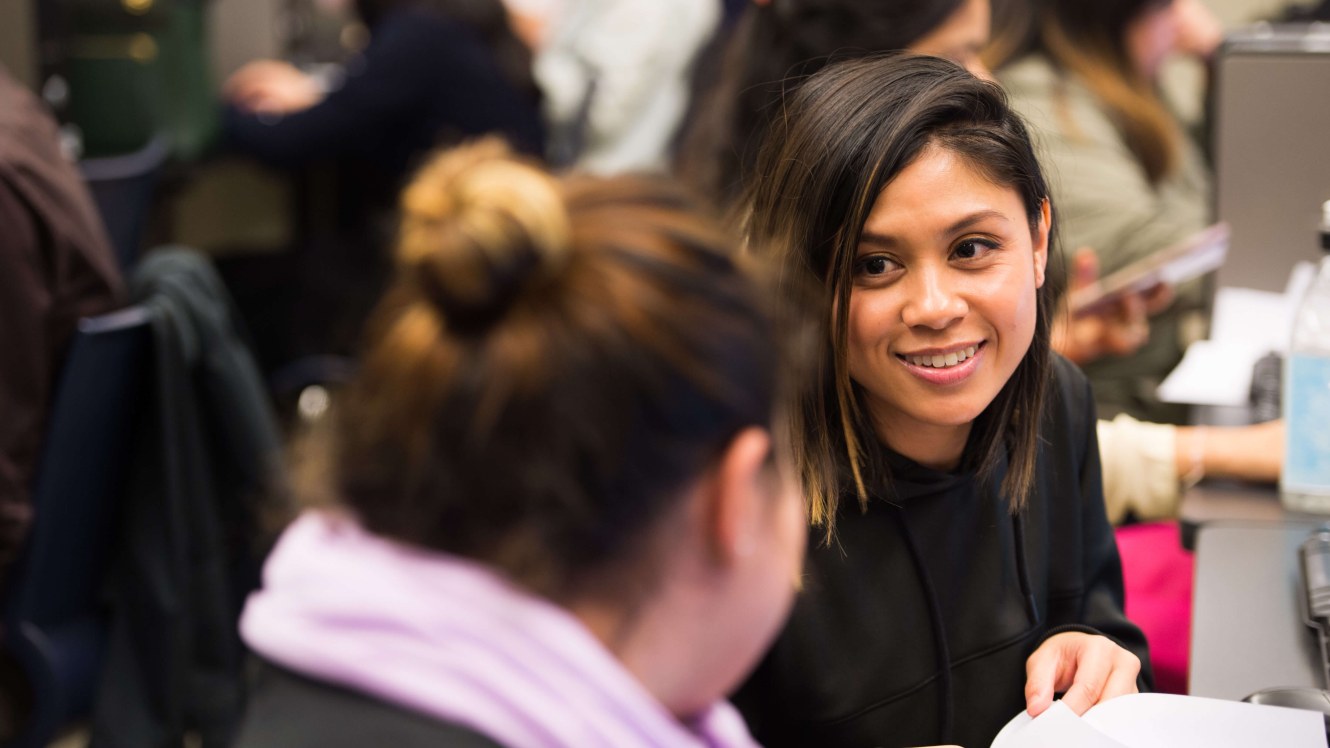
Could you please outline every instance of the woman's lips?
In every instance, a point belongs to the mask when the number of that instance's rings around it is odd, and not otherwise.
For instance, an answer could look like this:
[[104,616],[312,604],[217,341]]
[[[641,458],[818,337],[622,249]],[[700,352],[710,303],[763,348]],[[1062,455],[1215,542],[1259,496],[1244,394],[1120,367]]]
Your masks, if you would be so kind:
[[898,355],[897,357],[910,373],[924,381],[936,385],[951,385],[964,381],[976,371],[984,354],[985,342],[945,354],[923,355]]

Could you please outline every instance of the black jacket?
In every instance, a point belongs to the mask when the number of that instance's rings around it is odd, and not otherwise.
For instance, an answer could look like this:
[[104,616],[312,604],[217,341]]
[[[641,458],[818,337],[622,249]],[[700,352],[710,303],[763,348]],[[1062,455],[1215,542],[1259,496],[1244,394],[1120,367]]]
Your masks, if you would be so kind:
[[297,170],[294,254],[268,257],[251,265],[268,278],[242,280],[252,298],[241,303],[259,305],[250,317],[253,329],[263,334],[265,365],[277,365],[311,354],[352,354],[358,350],[361,328],[383,292],[391,272],[391,247],[398,197],[409,178],[432,150],[492,133],[503,137],[519,151],[537,156],[543,152],[544,136],[537,93],[520,90],[504,76],[495,53],[472,27],[407,3],[376,20],[368,48],[347,64],[345,81],[314,107],[276,119],[227,107],[221,122],[226,146],[275,166]]
[[870,747],[956,743],[973,748],[987,747],[999,729],[1024,708],[1025,661],[1039,644],[1062,626],[1096,631],[1112,637],[1142,658],[1144,687],[1150,683],[1144,635],[1124,617],[1120,560],[1103,501],[1093,402],[1086,378],[1067,361],[1056,357],[1045,412],[1035,486],[1026,511],[1013,517],[994,490],[978,486],[972,476],[937,472],[890,454],[896,497],[874,496],[864,514],[853,496],[842,501],[835,544],[826,546],[818,529],[810,545],[805,589],[784,632],[736,699],[758,740],[767,746]]
[[480,733],[384,702],[356,692],[302,677],[284,669],[265,665],[256,683],[240,734],[233,748],[363,748],[371,746],[398,748],[502,748],[499,744]]
[[194,252],[157,250],[140,262],[130,287],[135,300],[146,307],[153,321],[152,393],[139,420],[117,558],[107,573],[112,621],[92,724],[92,745],[98,748],[154,748],[180,745],[185,733],[193,733],[204,748],[229,746],[243,709],[243,650],[236,624],[246,594],[256,587],[265,544],[261,542],[260,517],[277,517],[285,507],[267,492],[280,460],[280,434],[256,366],[236,329],[229,297],[207,259]]
[[224,144],[272,165],[289,168],[329,161],[336,163],[342,226],[373,219],[363,213],[392,212],[403,183],[430,150],[491,133],[502,136],[518,151],[540,156],[545,144],[537,94],[519,90],[505,78],[493,51],[473,28],[431,12],[408,7],[390,12],[374,24],[371,40],[364,52],[346,65],[345,81],[315,106],[283,117],[270,117],[227,107],[222,115]]

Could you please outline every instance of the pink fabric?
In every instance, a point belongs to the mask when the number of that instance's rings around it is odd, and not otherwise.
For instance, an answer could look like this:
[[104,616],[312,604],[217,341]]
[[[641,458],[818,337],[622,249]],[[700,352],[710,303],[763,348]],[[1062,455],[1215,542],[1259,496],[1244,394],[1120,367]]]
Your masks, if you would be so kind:
[[1186,694],[1193,580],[1193,554],[1182,548],[1178,524],[1174,522],[1156,522],[1117,527],[1116,535],[1123,566],[1127,617],[1142,628],[1148,640],[1156,690],[1167,693]]
[[291,670],[478,730],[504,745],[538,748],[757,748],[737,711],[726,702],[718,702],[685,725],[674,718],[572,614],[522,590],[487,567],[460,558],[399,545],[366,532],[351,519],[310,510],[288,527],[264,567],[264,588],[250,597],[240,624],[245,641],[260,655]]

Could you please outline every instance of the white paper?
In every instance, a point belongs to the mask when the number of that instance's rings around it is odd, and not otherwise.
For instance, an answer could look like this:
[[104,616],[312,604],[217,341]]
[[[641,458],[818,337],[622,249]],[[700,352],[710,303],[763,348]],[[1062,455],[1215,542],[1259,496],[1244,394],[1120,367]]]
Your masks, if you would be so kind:
[[1092,748],[1264,748],[1275,746],[1282,748],[1327,748],[1324,716],[1318,712],[1250,704],[1241,702],[1166,694],[1135,694],[1106,701],[1092,708],[1079,718],[1059,701],[1034,720],[1023,712],[1005,726],[992,744],[992,748],[1065,748],[1069,746]]
[[1254,355],[1246,346],[1226,345],[1203,339],[1191,345],[1178,365],[1159,386],[1157,393],[1160,399],[1165,402],[1229,406],[1242,406],[1248,403],[1254,362],[1263,354]]
[[1191,344],[1179,364],[1159,386],[1157,393],[1163,402],[1225,406],[1243,406],[1249,401],[1252,370],[1257,360],[1271,352],[1286,353],[1290,342],[1294,312],[1314,274],[1314,267],[1307,263],[1299,263],[1293,270],[1284,294],[1241,288],[1220,288],[1216,294],[1211,320],[1211,339]]
[[1022,712],[1004,727],[992,744],[990,748],[1067,748],[1072,745],[1078,748],[1132,748],[1108,737],[1085,721],[1059,700],[1037,718],[1031,718],[1027,712]]

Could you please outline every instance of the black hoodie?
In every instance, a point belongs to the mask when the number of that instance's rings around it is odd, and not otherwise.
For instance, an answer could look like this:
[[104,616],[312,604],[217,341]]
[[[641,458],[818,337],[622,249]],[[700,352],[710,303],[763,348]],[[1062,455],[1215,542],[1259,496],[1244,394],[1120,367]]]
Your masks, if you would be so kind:
[[890,453],[894,491],[879,491],[863,514],[853,494],[841,502],[836,540],[828,547],[813,530],[804,589],[785,631],[735,699],[759,741],[767,746],[878,747],[955,743],[972,748],[986,747],[1004,724],[1024,708],[1025,660],[1046,637],[1066,629],[1103,633],[1142,658],[1141,687],[1150,685],[1147,645],[1141,631],[1124,617],[1121,569],[1114,536],[1104,509],[1093,400],[1085,377],[1071,364],[1055,355],[1043,424],[1035,484],[1026,510],[1013,517],[995,490],[980,486],[972,475],[937,472]]

